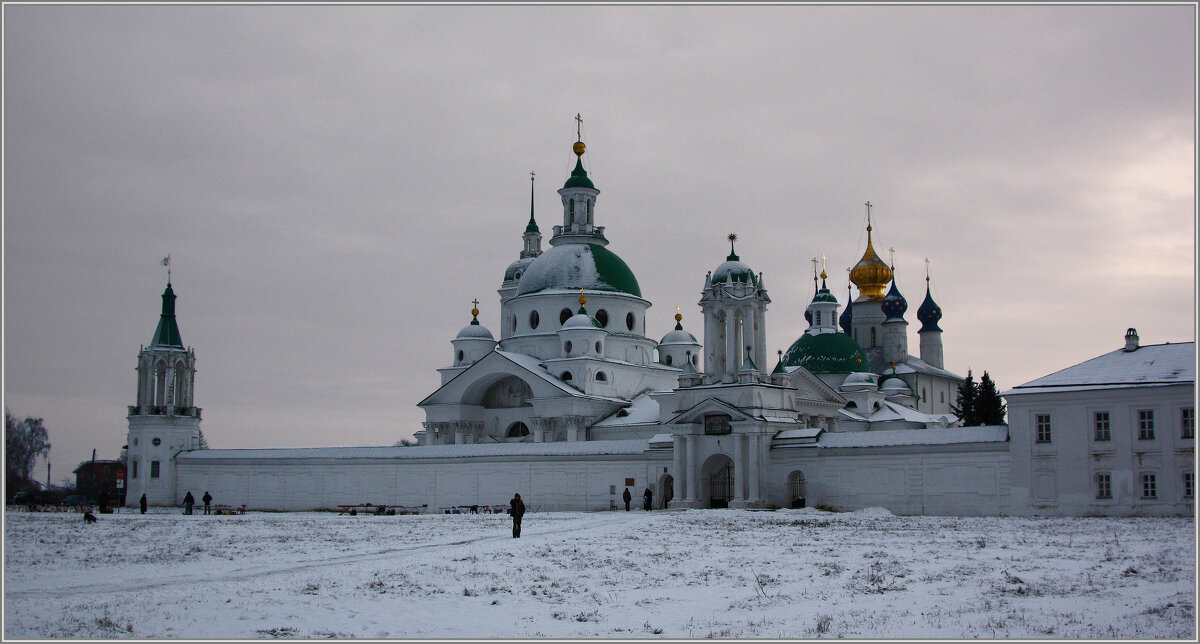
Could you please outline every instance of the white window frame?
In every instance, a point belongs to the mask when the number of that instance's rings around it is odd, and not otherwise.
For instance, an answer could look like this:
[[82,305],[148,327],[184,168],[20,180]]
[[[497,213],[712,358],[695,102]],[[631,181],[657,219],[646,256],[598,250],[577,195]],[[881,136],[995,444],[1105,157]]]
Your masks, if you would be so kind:
[[1154,409],[1137,409],[1138,421],[1138,440],[1155,440],[1155,420]]
[[1050,413],[1034,414],[1034,437],[1036,443],[1052,443],[1052,417]]
[[1141,485],[1141,500],[1157,500],[1157,478],[1155,472],[1141,472],[1139,478]]
[[1195,431],[1195,420],[1194,407],[1184,407],[1180,409],[1181,430],[1180,434],[1182,439],[1193,439]]
[[1111,413],[1108,411],[1097,411],[1093,413],[1093,440],[1096,442],[1111,442]]
[[1096,500],[1112,500],[1112,477],[1111,472],[1097,472],[1094,477],[1096,494]]

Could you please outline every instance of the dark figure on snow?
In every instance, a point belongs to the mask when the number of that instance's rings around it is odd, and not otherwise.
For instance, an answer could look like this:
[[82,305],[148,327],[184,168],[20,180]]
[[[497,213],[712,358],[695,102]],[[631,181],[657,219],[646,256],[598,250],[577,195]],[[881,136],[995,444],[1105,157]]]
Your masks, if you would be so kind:
[[141,514],[145,514],[147,510],[148,503],[147,499],[146,494],[140,496],[139,505]]
[[108,506],[109,498],[107,492],[102,491],[98,497],[98,507],[100,513],[108,513]]
[[194,504],[194,498],[190,491],[188,491],[185,496],[183,501],[184,509],[184,514],[188,515],[192,515],[192,508]]
[[521,531],[521,523],[523,515],[525,512],[525,506],[519,494],[520,493],[516,493],[510,503],[509,513],[513,521],[513,538],[519,538]]
[[650,511],[652,506],[652,502],[653,492],[647,487],[643,496],[643,506],[645,511]]
[[94,523],[97,521],[97,517],[89,511],[86,511],[83,516],[85,523]]
[[632,496],[629,489],[625,488],[622,496],[624,503],[626,511],[629,511],[631,502]]
[[207,490],[202,498],[204,505],[204,514],[209,516],[210,512],[210,505],[213,498]]

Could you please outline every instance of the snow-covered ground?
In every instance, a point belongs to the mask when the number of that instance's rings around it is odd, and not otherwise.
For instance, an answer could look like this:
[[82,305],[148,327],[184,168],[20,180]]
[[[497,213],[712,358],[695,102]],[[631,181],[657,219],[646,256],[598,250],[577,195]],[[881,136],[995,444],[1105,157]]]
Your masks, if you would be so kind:
[[513,540],[506,515],[339,516],[327,513],[252,513],[240,516],[114,513],[86,526],[78,514],[6,512],[4,638],[86,637],[153,638],[249,638],[262,637],[463,638],[1196,638],[1194,525],[1191,519],[1059,519],[896,517],[879,508],[839,514],[809,509],[756,512],[728,510],[527,514],[522,539]]

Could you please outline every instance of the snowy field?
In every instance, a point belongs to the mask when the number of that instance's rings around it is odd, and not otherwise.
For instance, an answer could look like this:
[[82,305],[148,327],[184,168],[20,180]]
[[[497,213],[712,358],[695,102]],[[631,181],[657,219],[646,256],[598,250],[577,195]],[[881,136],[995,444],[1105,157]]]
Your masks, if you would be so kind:
[[527,514],[522,539],[513,540],[507,515],[342,516],[326,513],[252,513],[241,516],[101,514],[98,523],[85,526],[79,514],[9,512],[5,513],[4,638],[543,638],[1196,638],[1194,525],[1191,519],[1052,519],[895,517],[880,508],[840,514],[807,509],[766,512],[723,510]]

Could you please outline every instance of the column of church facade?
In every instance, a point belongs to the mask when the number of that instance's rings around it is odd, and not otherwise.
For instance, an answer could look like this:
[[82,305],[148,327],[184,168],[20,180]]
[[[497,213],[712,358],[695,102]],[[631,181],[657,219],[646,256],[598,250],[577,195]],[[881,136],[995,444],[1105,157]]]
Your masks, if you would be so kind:
[[687,496],[687,491],[690,486],[684,467],[684,437],[676,434],[673,438],[673,471],[675,479],[675,493],[678,499],[682,500],[686,500]]

